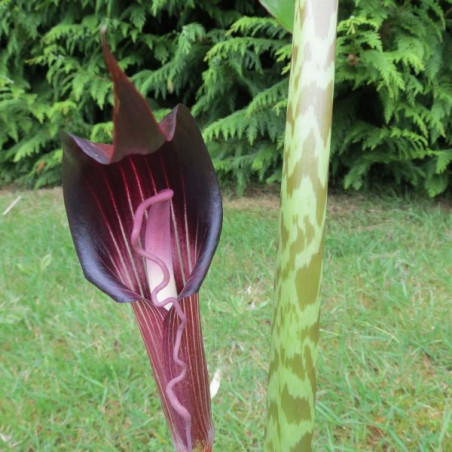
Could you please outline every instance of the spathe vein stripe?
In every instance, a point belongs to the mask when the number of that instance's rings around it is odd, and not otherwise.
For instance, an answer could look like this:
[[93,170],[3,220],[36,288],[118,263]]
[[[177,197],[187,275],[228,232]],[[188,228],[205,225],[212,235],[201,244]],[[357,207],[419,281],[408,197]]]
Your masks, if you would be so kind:
[[[127,272],[127,267],[123,258],[123,254],[119,246],[114,233],[111,228],[110,223],[104,211],[103,205],[99,200],[93,188],[87,181],[87,186],[89,190],[91,195],[95,201],[104,222],[109,233],[112,242],[116,250],[117,256],[120,260],[121,264],[121,269],[117,268],[116,273],[122,280],[123,284],[128,287],[133,287],[132,279],[128,271]],[[126,279],[127,281],[123,280]]]
[[[101,173],[104,178],[105,184],[107,188],[110,199],[112,205],[117,218],[117,223],[119,227],[121,234],[123,243],[128,257],[131,265],[129,266],[132,270],[135,277],[136,283],[135,285],[131,286],[139,290],[139,292],[144,293],[141,283],[140,278],[134,265],[134,258],[132,254],[132,251],[129,245],[129,238],[125,231],[121,215],[120,216],[116,199],[113,193],[109,182],[104,172]],[[124,270],[128,273],[127,266]]]
[[[167,380],[164,365],[160,358],[160,354],[155,348],[157,347],[161,349],[163,332],[163,315],[160,315],[162,308],[155,308],[151,303],[146,300],[141,300],[132,304],[133,309],[149,356],[154,367],[154,376],[160,389],[160,393],[166,398],[166,386]],[[170,421],[169,423],[170,427],[177,425],[177,421],[174,417],[172,410],[168,410],[165,404],[163,405],[166,416]],[[155,321],[150,320],[150,316],[154,317]],[[158,337],[154,337],[157,333]]]
[[[135,259],[133,258],[131,250],[129,248],[129,242],[127,237],[125,237],[125,243],[127,250],[128,248],[128,253],[130,257],[131,268],[132,268],[136,278],[138,285],[140,294],[143,299],[145,297],[145,293],[143,288],[141,284],[141,279],[135,264]],[[132,200],[130,194],[130,189],[126,175],[123,167],[120,168],[126,195],[130,211],[130,218],[133,218],[134,213],[134,209],[132,204]]]

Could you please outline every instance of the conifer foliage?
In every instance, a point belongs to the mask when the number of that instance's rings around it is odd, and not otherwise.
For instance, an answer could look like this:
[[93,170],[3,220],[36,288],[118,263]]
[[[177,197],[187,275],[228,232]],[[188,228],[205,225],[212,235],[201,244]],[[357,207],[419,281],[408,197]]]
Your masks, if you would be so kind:
[[451,181],[452,141],[452,27],[452,1],[423,0],[419,1],[384,0],[378,3],[372,0],[362,0],[353,2],[340,2],[342,19],[338,27],[336,70],[336,91],[332,165],[334,177],[344,178],[344,186],[358,188],[375,177],[380,181],[388,178],[397,182],[407,182],[414,186],[424,188],[432,197],[446,190]]
[[[110,46],[140,91],[147,96],[157,116],[161,116],[178,102],[186,103],[199,121],[220,178],[241,190],[252,180],[279,181],[280,174],[291,38],[255,0],[164,0],[125,2],[114,0],[83,0],[79,2],[64,0],[0,0],[0,183],[16,182],[39,186],[59,183],[61,155],[58,132],[63,129],[101,142],[111,136],[111,103],[110,84],[100,51],[99,32],[101,25],[107,24]],[[445,191],[451,183],[452,129],[452,0],[382,0],[340,0],[336,66],[337,66],[331,168],[333,182],[358,189],[375,181],[406,183],[425,190],[432,196]]]

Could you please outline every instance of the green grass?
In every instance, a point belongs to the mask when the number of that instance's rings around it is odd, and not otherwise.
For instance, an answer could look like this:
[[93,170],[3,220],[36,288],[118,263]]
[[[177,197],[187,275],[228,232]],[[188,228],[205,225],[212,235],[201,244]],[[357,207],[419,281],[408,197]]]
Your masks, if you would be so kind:
[[[450,206],[419,200],[384,199],[340,196],[330,198],[322,299],[321,336],[319,355],[316,451],[451,451],[451,374],[452,222]],[[171,451],[171,446],[145,352],[130,307],[115,304],[84,280],[71,242],[59,190],[0,194],[0,214],[21,193],[22,199],[6,216],[0,216],[0,450],[37,451]],[[216,432],[215,451],[261,451],[265,419],[265,388],[270,326],[273,306],[272,292],[278,209],[273,199],[259,199],[227,203],[221,244],[200,295],[207,357],[210,373],[221,367],[222,377],[219,393],[212,402]]]

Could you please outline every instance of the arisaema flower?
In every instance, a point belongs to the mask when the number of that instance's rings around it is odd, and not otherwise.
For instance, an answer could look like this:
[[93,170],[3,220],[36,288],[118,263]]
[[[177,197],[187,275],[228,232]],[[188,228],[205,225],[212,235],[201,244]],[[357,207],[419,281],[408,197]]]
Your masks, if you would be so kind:
[[149,356],[165,413],[173,438],[177,451],[211,450],[213,439],[208,378],[199,317],[198,292],[207,272],[219,239],[222,219],[222,206],[219,188],[210,158],[197,125],[186,106],[178,105],[158,124],[148,104],[120,68],[107,46],[104,35],[103,52],[115,88],[113,145],[91,142],[68,133],[63,133],[63,183],[64,199],[71,232],[77,253],[86,278],[119,303],[130,302]]

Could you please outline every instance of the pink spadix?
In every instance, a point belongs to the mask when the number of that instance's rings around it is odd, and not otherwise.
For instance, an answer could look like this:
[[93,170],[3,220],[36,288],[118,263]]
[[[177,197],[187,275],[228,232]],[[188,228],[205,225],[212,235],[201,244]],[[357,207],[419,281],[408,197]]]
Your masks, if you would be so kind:
[[[191,426],[191,416],[188,410],[178,400],[173,389],[175,385],[183,380],[187,372],[187,364],[179,358],[180,346],[183,332],[187,323],[187,319],[179,304],[177,291],[174,276],[171,243],[171,200],[174,194],[171,189],[164,189],[157,194],[143,201],[138,207],[135,214],[131,236],[131,242],[134,249],[137,253],[146,259],[146,268],[152,302],[155,307],[162,307],[168,310],[174,309],[180,320],[175,340],[172,357],[175,364],[181,367],[181,371],[179,375],[169,381],[165,388],[168,399],[174,409],[185,421],[186,440],[188,450],[192,451]],[[143,224],[145,220],[144,248],[141,244],[140,238]]]

